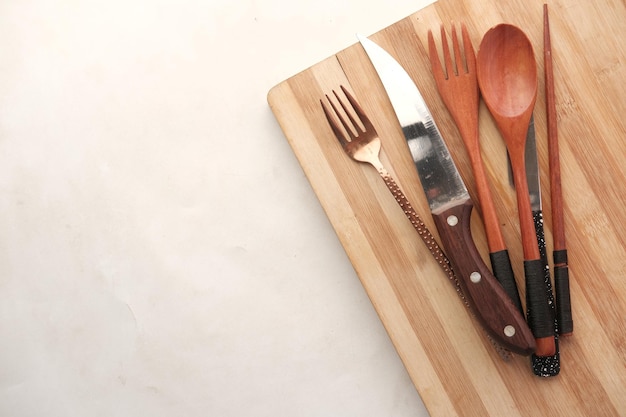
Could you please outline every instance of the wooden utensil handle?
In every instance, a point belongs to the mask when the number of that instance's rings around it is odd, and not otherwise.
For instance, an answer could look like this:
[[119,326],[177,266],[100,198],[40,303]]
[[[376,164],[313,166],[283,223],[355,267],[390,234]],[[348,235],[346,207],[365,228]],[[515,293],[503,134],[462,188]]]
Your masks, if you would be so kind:
[[468,199],[454,206],[433,214],[433,218],[453,269],[461,284],[468,300],[476,316],[483,326],[495,340],[511,351],[523,355],[530,355],[536,347],[533,335],[524,318],[484,262],[474,243],[470,228],[471,212],[473,208],[472,200]]

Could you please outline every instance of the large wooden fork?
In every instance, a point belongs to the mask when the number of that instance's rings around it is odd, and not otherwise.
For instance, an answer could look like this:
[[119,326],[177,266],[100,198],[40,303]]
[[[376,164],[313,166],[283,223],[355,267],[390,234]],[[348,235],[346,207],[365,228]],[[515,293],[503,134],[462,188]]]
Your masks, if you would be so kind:
[[479,203],[482,211],[493,272],[519,310],[523,312],[519,295],[509,258],[507,247],[503,237],[482,159],[479,142],[478,124],[479,98],[479,89],[476,72],[476,60],[474,51],[465,25],[461,23],[461,28],[463,40],[464,64],[455,26],[451,29],[454,55],[453,61],[443,25],[441,27],[441,38],[445,68],[442,67],[433,36],[432,31],[428,32],[429,55],[433,74],[439,93],[452,116],[461,135],[470,158],[472,169],[475,179]]

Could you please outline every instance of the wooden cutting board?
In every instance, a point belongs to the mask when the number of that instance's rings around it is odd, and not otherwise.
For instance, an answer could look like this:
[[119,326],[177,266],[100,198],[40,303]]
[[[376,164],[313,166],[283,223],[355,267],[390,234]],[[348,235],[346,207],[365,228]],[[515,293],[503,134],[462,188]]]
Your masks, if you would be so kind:
[[[318,100],[343,84],[358,98],[382,137],[383,148],[381,158],[433,233],[437,233],[404,140],[383,88],[359,43],[354,45],[275,86],[268,94],[268,101],[427,408],[432,416],[605,416],[626,415],[626,244],[624,198],[626,143],[626,5],[616,0],[596,2],[561,0],[549,2],[557,104],[566,233],[569,253],[574,335],[561,339],[561,374],[553,378],[538,378],[531,373],[529,358],[517,356],[506,362],[498,355],[373,168],[350,160],[339,146],[326,121]],[[430,28],[438,35],[439,23],[466,22],[476,50],[486,30],[502,22],[518,25],[533,42],[540,78],[535,115],[548,255],[551,259],[552,235],[543,72],[542,1],[441,0],[373,35],[372,39],[395,56],[413,77],[424,96],[475,201],[476,193],[467,154],[457,131],[436,90],[427,57],[427,33]],[[522,255],[515,194],[508,182],[505,146],[485,106],[481,104],[480,129],[482,151],[519,287],[524,291]],[[472,230],[479,249],[488,263],[486,242],[478,209],[472,219]]]

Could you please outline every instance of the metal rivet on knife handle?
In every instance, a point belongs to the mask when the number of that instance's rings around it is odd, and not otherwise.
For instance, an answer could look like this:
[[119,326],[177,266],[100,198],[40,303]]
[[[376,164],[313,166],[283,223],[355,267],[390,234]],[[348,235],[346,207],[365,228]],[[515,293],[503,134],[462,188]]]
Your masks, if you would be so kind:
[[504,329],[504,334],[508,337],[512,337],[515,335],[516,331],[515,327],[511,325],[507,325]]
[[478,272],[475,271],[470,274],[470,278],[471,282],[475,283],[479,283],[481,281],[482,277],[482,275]]

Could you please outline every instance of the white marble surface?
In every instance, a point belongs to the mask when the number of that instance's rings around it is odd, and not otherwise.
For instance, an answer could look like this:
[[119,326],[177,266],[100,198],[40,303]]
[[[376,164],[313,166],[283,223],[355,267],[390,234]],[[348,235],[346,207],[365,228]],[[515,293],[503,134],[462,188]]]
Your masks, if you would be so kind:
[[371,34],[420,9],[431,1],[315,0],[89,0],[81,1],[5,0],[0,3],[0,353],[0,415],[62,417],[109,416],[428,416],[420,399],[267,104],[266,93],[274,85],[356,41],[354,33]]

